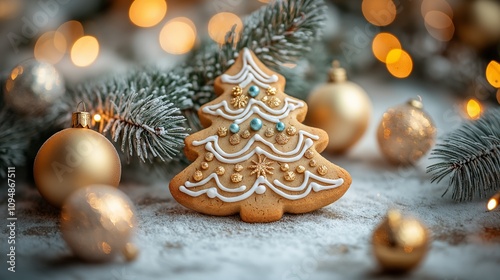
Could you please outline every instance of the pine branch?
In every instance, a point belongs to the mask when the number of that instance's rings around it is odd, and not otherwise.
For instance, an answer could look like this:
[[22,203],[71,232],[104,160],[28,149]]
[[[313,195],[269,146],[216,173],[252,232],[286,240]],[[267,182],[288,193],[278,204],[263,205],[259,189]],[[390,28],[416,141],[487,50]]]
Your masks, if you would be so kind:
[[283,63],[293,63],[304,57],[311,49],[312,44],[319,39],[325,20],[325,12],[326,6],[322,0],[304,0],[290,1],[283,0],[270,3],[252,14],[244,20],[244,27],[238,36],[233,30],[226,35],[226,43],[219,48],[215,43],[206,45],[192,55],[189,63],[183,67],[185,75],[189,76],[193,84],[194,93],[193,98],[195,109],[214,98],[213,85],[214,79],[228,69],[233,63],[239,51],[245,47],[252,49],[259,59],[276,72]]
[[459,201],[471,200],[477,195],[482,198],[486,196],[489,192],[496,190],[500,190],[500,108],[496,108],[491,110],[483,115],[481,119],[463,124],[460,128],[448,135],[446,139],[442,143],[437,145],[432,152],[433,158],[441,161],[428,167],[426,172],[431,173],[432,177],[431,181],[438,183],[445,178],[449,178],[449,185],[443,196],[452,188],[452,199]]
[[192,107],[192,102],[188,97],[190,93],[190,85],[185,77],[181,77],[172,73],[164,74],[157,70],[151,70],[145,71],[141,70],[131,73],[128,77],[111,79],[109,82],[99,83],[92,85],[84,85],[78,88],[71,102],[76,104],[76,100],[83,100],[90,106],[89,111],[93,114],[99,114],[102,118],[98,125],[98,130],[104,134],[109,133],[111,140],[118,144],[129,163],[131,158],[135,156],[143,162],[155,162],[156,158],[163,162],[167,162],[177,157],[183,146],[183,141],[189,129],[186,117],[181,114],[181,110]]
[[26,155],[26,151],[29,146],[31,137],[34,135],[35,127],[31,127],[24,119],[18,116],[13,112],[4,108],[0,113],[0,178],[5,178],[7,169],[9,167],[19,167],[25,165]]

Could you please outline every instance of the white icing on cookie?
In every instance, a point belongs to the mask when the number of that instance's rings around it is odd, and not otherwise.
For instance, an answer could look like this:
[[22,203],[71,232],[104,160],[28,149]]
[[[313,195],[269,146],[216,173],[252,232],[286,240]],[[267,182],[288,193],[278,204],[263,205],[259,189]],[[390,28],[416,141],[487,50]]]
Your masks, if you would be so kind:
[[198,182],[193,183],[189,181],[185,183],[186,188],[197,187],[203,185],[204,185],[213,178],[215,181],[217,186],[222,190],[228,192],[241,192],[245,190],[246,186],[243,185],[237,188],[227,188],[223,185],[220,182],[218,177],[216,173],[213,173],[209,175],[209,176],[202,180]]
[[[230,109],[226,100],[221,101],[220,103],[208,106],[203,107],[202,112],[213,115],[217,116],[221,116],[226,119],[234,122],[240,124],[249,118],[254,114],[257,114],[264,119],[270,122],[278,122],[282,119],[288,116],[290,112],[295,110],[304,106],[304,102],[295,100],[290,98],[284,98],[284,106],[280,109],[274,110],[269,107],[263,102],[259,100],[251,98],[246,107],[235,110]],[[262,111],[257,107],[252,105],[258,105],[262,107],[268,114]],[[219,108],[224,106],[224,111]]]
[[[302,185],[295,187],[286,186],[278,180],[274,180],[274,183],[279,187],[292,191],[301,191],[305,189],[303,193],[295,195],[286,193],[282,191],[272,184],[265,178],[262,176],[258,177],[250,189],[246,192],[240,195],[232,197],[227,197],[222,195],[213,187],[207,189],[196,191],[191,191],[184,186],[180,186],[179,190],[184,193],[190,196],[195,197],[205,194],[211,198],[217,197],[224,202],[236,202],[244,200],[251,196],[253,193],[262,194],[266,191],[266,186],[273,190],[274,192],[283,197],[290,200],[295,200],[303,198],[309,194],[312,190],[316,192],[337,188],[345,182],[342,178],[336,179],[328,179],[317,176],[309,171],[305,171],[304,181]],[[315,182],[309,182],[311,178],[322,183],[327,185],[322,185]],[[218,177],[210,177],[215,179]],[[186,187],[189,182],[186,182]]]
[[[232,158],[240,156],[246,153],[256,141],[262,142],[265,145],[272,149],[272,151],[279,155],[284,156],[290,156],[295,154],[299,152],[304,140],[304,136],[306,136],[317,141],[320,137],[311,133],[301,130],[299,132],[299,137],[297,145],[292,151],[284,152],[278,149],[271,143],[258,134],[255,134],[240,151],[230,154],[224,152],[218,143],[219,136],[217,135],[210,136],[200,141],[194,141],[191,143],[195,146],[203,145],[209,142],[214,143],[214,147],[215,151],[219,154],[223,154],[227,158]],[[306,138],[306,145],[312,145],[312,140]],[[311,143],[308,142],[311,141]]]
[[212,142],[208,142],[205,146],[205,149],[210,152],[212,152],[219,162],[230,164],[234,164],[243,162],[249,159],[255,154],[261,155],[265,155],[268,159],[280,162],[286,163],[295,162],[301,159],[306,151],[313,145],[313,141],[310,139],[306,139],[305,143],[302,149],[299,153],[292,157],[283,157],[277,156],[271,153],[264,150],[260,147],[255,147],[255,149],[249,153],[244,156],[237,158],[232,159],[230,154],[229,154],[224,151],[222,153],[218,153],[214,148]]
[[240,87],[244,88],[252,82],[263,88],[268,89],[270,83],[274,83],[278,81],[278,76],[274,74],[270,75],[266,74],[263,70],[259,68],[257,64],[254,60],[248,48],[243,48],[243,65],[240,71],[236,74],[232,76],[224,73],[221,77],[221,81],[224,83],[235,84],[239,84]]

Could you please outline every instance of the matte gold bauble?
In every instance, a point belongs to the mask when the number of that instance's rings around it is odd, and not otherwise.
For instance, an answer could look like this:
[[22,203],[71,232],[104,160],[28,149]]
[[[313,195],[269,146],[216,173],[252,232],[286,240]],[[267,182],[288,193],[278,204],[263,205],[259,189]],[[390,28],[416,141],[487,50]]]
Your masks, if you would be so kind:
[[430,238],[428,231],[424,225],[416,219],[403,217],[399,211],[395,210],[390,210],[383,221],[375,230],[372,237],[373,251],[376,258],[383,270],[390,272],[406,272],[414,268],[421,263],[429,249]]
[[93,262],[103,262],[112,260],[119,254],[123,254],[126,259],[131,261],[137,254],[137,250],[130,240],[137,224],[133,204],[127,196],[119,190],[111,186],[101,185],[93,185],[74,191],[65,201],[62,208],[61,217],[61,230],[63,238],[76,256],[86,261]]
[[314,90],[309,96],[307,102],[309,108],[305,123],[309,125],[323,129],[328,133],[329,141],[327,151],[336,153],[340,153],[344,152],[356,143],[361,137],[367,129],[371,113],[371,102],[366,92],[358,85],[352,82],[346,80],[346,73],[344,69],[339,67],[339,63],[335,61],[330,72],[330,81]]
[[408,103],[389,109],[384,113],[377,132],[377,139],[383,155],[392,163],[404,165],[413,164],[428,152],[434,144],[436,135],[436,128],[430,116],[422,110],[423,106],[421,102],[416,100],[410,100]]
[[117,187],[119,183],[121,174],[121,165],[119,157],[115,148],[104,136],[90,129],[90,114],[87,112],[78,112],[73,114],[73,128],[64,129],[50,137],[41,147],[35,159],[34,166],[34,177],[36,185],[40,193],[47,201],[55,206],[60,207],[64,201],[73,191],[91,184],[104,184]]

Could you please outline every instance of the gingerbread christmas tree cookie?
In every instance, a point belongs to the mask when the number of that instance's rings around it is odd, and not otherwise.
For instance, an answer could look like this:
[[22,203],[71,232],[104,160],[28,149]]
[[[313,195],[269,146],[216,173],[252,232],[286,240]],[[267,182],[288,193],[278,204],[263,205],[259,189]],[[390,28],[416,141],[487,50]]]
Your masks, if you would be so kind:
[[215,90],[220,96],[200,109],[199,114],[201,122],[207,128],[187,137],[185,151],[187,157],[194,162],[171,180],[169,188],[174,198],[184,206],[209,215],[225,216],[239,213],[244,222],[272,222],[280,219],[284,213],[305,213],[321,208],[339,199],[347,190],[351,183],[351,177],[345,170],[331,163],[319,154],[327,146],[328,136],[323,130],[302,125],[308,108],[305,102],[288,96],[284,93],[285,79],[264,66],[249,49],[243,49],[232,67],[215,81]]

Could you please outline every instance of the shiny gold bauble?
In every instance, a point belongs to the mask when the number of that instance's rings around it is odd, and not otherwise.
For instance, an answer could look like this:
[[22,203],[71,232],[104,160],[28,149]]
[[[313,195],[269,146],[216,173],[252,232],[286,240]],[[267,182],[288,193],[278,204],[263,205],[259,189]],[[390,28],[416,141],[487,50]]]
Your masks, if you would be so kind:
[[378,128],[377,135],[378,144],[381,149],[382,153],[391,163],[403,165],[413,164],[428,152],[434,144],[436,135],[436,128],[430,116],[422,110],[423,106],[421,102],[416,100],[410,100],[408,103],[389,109],[384,113]]
[[309,96],[307,102],[309,108],[305,123],[309,125],[323,129],[328,133],[329,139],[329,143],[326,150],[335,153],[340,153],[344,152],[356,143],[361,137],[367,129],[371,114],[371,102],[366,92],[358,85],[352,82],[346,80],[346,73],[344,69],[339,67],[338,62],[334,62],[333,67],[330,71],[330,81],[314,90]]
[[[36,156],[34,164],[34,177],[36,185],[40,193],[47,201],[55,206],[60,207],[64,201],[73,191],[91,184],[104,184],[117,187],[120,181],[121,173],[121,163],[117,152],[112,143],[99,133],[87,128],[83,128],[80,124],[74,124],[72,128],[65,129],[51,136],[41,147]],[[85,118],[89,118],[88,122],[90,122],[90,115],[86,112],[78,112],[85,113]]]
[[133,204],[127,196],[119,190],[111,186],[101,185],[93,185],[74,191],[65,201],[62,208],[61,217],[61,230],[63,238],[76,256],[86,261],[93,262],[99,262],[110,261],[119,254],[123,254],[127,260],[133,259],[137,254],[137,249],[130,242],[132,235],[137,224]]
[[28,59],[18,65],[12,70],[5,83],[5,93],[4,97],[7,105],[17,112],[26,115],[38,115],[43,113],[59,99],[65,92],[65,85],[62,77],[54,66],[46,62],[41,62],[34,59]]
[[373,252],[378,262],[384,271],[393,272],[406,272],[414,268],[421,263],[429,249],[430,241],[429,233],[425,226],[418,220],[411,218],[403,217],[399,211],[395,210],[390,210],[383,221],[375,230],[372,238]]

